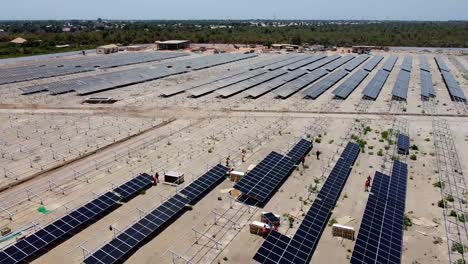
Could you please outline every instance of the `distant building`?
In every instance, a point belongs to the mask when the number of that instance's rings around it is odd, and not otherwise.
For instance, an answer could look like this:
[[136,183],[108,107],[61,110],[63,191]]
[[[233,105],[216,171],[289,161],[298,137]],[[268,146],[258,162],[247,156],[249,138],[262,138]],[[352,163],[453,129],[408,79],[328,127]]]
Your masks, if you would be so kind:
[[106,54],[115,53],[119,51],[119,47],[117,45],[113,44],[108,44],[110,45],[105,45],[97,47],[96,52],[98,54]]
[[190,41],[186,40],[169,40],[167,41],[156,41],[158,51],[159,50],[173,50],[186,49],[190,48]]
[[16,38],[9,42],[16,44],[25,44],[23,43],[27,42],[27,40],[23,38],[19,37],[17,38]]
[[146,49],[147,47],[143,45],[131,45],[133,46],[128,46],[127,49],[127,51],[141,51]]

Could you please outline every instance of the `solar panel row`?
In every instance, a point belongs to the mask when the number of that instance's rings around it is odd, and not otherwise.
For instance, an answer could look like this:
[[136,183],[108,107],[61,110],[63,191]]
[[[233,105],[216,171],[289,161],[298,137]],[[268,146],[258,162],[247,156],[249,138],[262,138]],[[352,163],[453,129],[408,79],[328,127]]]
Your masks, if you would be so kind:
[[363,98],[365,99],[372,100],[376,100],[386,82],[387,79],[390,74],[390,72],[380,69],[377,73],[364,89],[363,92]]
[[356,57],[352,55],[347,55],[340,58],[329,63],[322,68],[331,72],[337,69],[346,63],[354,59]]
[[394,87],[392,91],[392,95],[393,99],[398,100],[402,100],[406,101],[408,92],[410,79],[411,77],[410,72],[404,70],[400,70],[400,71],[395,82]]
[[286,155],[287,156],[291,159],[294,164],[297,164],[309,153],[313,146],[312,142],[305,139],[301,139]]
[[382,61],[384,57],[383,56],[375,55],[377,56],[373,56],[369,61],[364,64],[363,69],[369,72],[370,72]]
[[350,72],[357,68],[360,65],[364,62],[369,59],[369,56],[367,55],[362,55],[355,58],[355,59],[349,62],[345,65],[344,64],[344,69]]
[[354,143],[348,143],[340,158],[330,174],[320,192],[318,197],[311,206],[293,238],[290,239],[274,231],[271,232],[254,257],[257,262],[264,264],[282,263],[289,264],[302,264],[309,263],[311,258],[338,198],[356,160],[360,150],[359,146]]
[[336,98],[345,99],[355,90],[364,79],[368,76],[369,72],[368,72],[364,70],[360,69],[356,72],[346,80],[333,91],[333,95],[334,94]]
[[401,69],[406,71],[411,72],[412,68],[412,65],[413,61],[412,57],[408,55],[409,56],[405,56],[401,66]]
[[426,56],[420,56],[420,70],[428,72],[432,71],[431,70],[431,68],[428,61]]
[[315,56],[310,56],[310,57],[304,60],[288,65],[286,68],[291,71],[296,70],[302,67],[315,62],[323,59],[326,58],[326,55],[313,55]]
[[129,181],[114,189],[113,191],[118,194],[123,198],[126,200],[128,200],[137,195],[142,191],[150,187],[152,184],[151,176],[149,174],[143,173],[133,178]]
[[361,224],[351,260],[352,264],[375,263],[401,263],[404,221],[404,215],[406,196],[406,190],[408,169],[406,164],[396,160],[393,165],[391,177],[380,172],[376,172],[371,190]]
[[309,58],[309,56],[304,55],[300,55],[284,60],[283,60],[265,67],[265,69],[270,70],[270,71],[279,69],[289,65]]
[[294,165],[290,158],[282,155],[276,152],[271,152],[267,157],[258,164],[237,183],[233,186],[244,195],[254,199],[261,203],[265,203],[271,196],[285,179],[290,175],[293,169]]
[[321,60],[320,60],[308,65],[305,67],[303,68],[309,71],[313,71],[336,60],[340,58],[342,56],[338,55],[334,55],[327,57]]
[[285,84],[274,91],[276,95],[280,98],[284,99],[287,98],[300,90],[305,87],[316,81],[329,73],[325,70],[321,68],[318,69],[313,71],[294,80]]
[[322,80],[314,84],[308,88],[303,92],[305,97],[311,99],[315,99],[317,98],[326,91],[346,76],[348,73],[347,71],[340,69],[339,69],[326,77]]
[[264,83],[258,85],[246,91],[247,97],[253,98],[257,98],[279,87],[284,84],[294,80],[308,73],[308,71],[300,69],[293,71],[280,76],[279,77]]
[[222,181],[226,174],[227,168],[221,165],[217,165],[186,187],[178,194],[171,197],[150,213],[128,228],[113,239],[108,243],[87,257],[83,263],[121,263],[138,248],[142,246],[149,239],[161,231],[172,221],[182,214],[186,205],[197,201],[210,190]]
[[420,73],[421,85],[421,95],[424,99],[428,99],[430,97],[435,97],[435,92],[432,80],[432,76],[430,71],[431,70],[427,71],[421,69]]
[[385,62],[382,68],[382,69],[387,71],[390,72],[392,71],[395,64],[398,59],[398,57],[393,55],[389,57],[388,58]]
[[451,72],[441,70],[442,77],[450,95],[452,100],[455,101],[466,101],[466,99],[465,95],[463,91],[454,77]]
[[400,133],[399,135],[398,133],[397,143],[398,153],[402,154],[407,155],[409,154],[410,142],[410,140],[408,136]]
[[436,56],[435,59],[437,65],[440,71],[443,72],[443,71],[450,72],[450,70],[448,66],[446,64],[443,58],[439,56]]
[[293,57],[301,56],[298,54],[289,54],[285,56],[280,56],[276,58],[271,59],[257,63],[253,64],[250,67],[249,65],[249,70],[254,70],[258,69],[274,64],[285,60],[295,58]]

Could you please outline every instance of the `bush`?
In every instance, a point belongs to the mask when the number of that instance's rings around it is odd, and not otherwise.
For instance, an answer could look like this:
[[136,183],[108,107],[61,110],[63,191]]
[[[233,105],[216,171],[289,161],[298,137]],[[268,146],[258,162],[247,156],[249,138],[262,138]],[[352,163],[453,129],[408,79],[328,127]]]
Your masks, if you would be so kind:
[[467,249],[467,247],[460,243],[456,242],[455,241],[452,245],[452,246],[451,250],[455,252],[455,251],[459,253],[459,254],[463,254]]
[[414,154],[413,153],[410,157],[410,160],[414,160],[413,161],[417,160],[417,156]]
[[440,200],[438,202],[438,207],[443,208],[447,207],[447,201],[444,199]]
[[443,183],[439,181],[436,182],[432,185],[437,188],[441,188],[443,185]]
[[410,218],[405,214],[404,218],[404,222],[405,230],[407,230],[407,228],[412,226],[412,222]]
[[321,143],[321,137],[320,139],[319,137],[315,139],[316,144],[317,143]]
[[383,151],[384,150],[380,149],[379,150],[377,153],[378,156],[383,156]]
[[333,218],[329,221],[328,226],[332,226],[332,225],[337,223],[337,220],[334,218]]
[[382,134],[381,135],[382,139],[388,139],[389,133],[389,131],[384,131],[380,133]]
[[454,202],[454,199],[452,195],[447,195],[446,200],[449,202]]
[[418,150],[418,146],[414,144],[410,147],[412,150],[418,151],[416,150]]

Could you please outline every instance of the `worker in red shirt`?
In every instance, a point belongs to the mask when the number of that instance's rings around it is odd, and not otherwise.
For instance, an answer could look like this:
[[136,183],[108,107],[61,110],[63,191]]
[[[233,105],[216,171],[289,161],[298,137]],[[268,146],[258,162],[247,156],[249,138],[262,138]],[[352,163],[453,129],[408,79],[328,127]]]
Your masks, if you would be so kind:
[[264,225],[262,229],[262,235],[265,239],[267,237],[269,233],[269,229],[268,229],[267,225]]
[[370,180],[368,179],[366,179],[365,186],[365,192],[368,192],[369,190],[370,184]]
[[367,177],[367,179],[369,182],[369,187],[371,184],[372,179],[370,175]]
[[159,182],[159,175],[157,171],[153,176],[154,185],[155,185],[156,187]]
[[303,168],[305,165],[305,156],[306,155],[302,156],[301,161]]

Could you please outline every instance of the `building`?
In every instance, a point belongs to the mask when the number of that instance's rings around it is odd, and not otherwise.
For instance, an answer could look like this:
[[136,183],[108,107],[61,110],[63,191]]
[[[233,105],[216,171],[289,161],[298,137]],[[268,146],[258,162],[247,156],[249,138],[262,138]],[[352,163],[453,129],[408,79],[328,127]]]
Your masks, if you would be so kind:
[[117,45],[113,44],[108,44],[110,45],[105,45],[97,47],[96,52],[98,54],[106,54],[115,53],[119,51],[119,47]]
[[159,50],[173,50],[186,49],[190,48],[190,41],[186,40],[169,40],[167,41],[156,41],[158,51]]
[[23,43],[27,42],[27,40],[23,38],[19,37],[17,38],[16,38],[9,42],[16,44],[25,44]]

